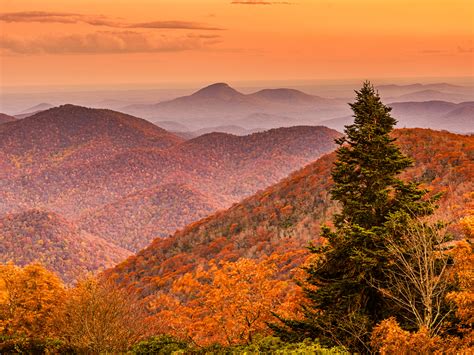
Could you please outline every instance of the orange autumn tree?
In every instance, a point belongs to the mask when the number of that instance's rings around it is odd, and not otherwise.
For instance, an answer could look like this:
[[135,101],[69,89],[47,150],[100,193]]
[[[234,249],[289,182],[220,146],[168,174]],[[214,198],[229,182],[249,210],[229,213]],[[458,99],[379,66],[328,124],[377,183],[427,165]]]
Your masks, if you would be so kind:
[[[463,241],[456,246],[454,253],[454,271],[457,281],[459,290],[448,293],[447,299],[455,304],[455,315],[459,321],[455,324],[459,337],[450,339],[452,347],[460,349],[468,349],[474,353],[474,331],[472,326],[474,323],[474,251],[471,243]],[[471,233],[474,231],[471,228]]]
[[22,268],[10,264],[0,265],[0,333],[3,337],[41,340],[57,336],[59,332],[57,325],[57,320],[65,299],[65,288],[60,279],[53,273],[38,264],[28,265]]
[[218,264],[211,261],[206,269],[202,267],[191,273],[186,274],[174,282],[172,289],[174,296],[164,295],[158,296],[153,305],[158,311],[156,318],[162,325],[162,332],[169,333],[192,342],[200,347],[216,343],[227,345],[250,343],[256,334],[269,334],[267,323],[273,320],[272,311],[281,314],[293,314],[294,310],[295,300],[298,296],[296,288],[288,281],[278,280],[274,260],[270,259],[259,263],[254,260],[242,258],[235,262],[222,262]]
[[126,352],[130,346],[152,334],[154,330],[151,323],[146,322],[147,313],[145,308],[134,293],[120,288],[110,281],[89,277],[79,282],[75,287],[68,290],[61,321],[62,328],[61,338],[73,348],[85,353],[115,353]]

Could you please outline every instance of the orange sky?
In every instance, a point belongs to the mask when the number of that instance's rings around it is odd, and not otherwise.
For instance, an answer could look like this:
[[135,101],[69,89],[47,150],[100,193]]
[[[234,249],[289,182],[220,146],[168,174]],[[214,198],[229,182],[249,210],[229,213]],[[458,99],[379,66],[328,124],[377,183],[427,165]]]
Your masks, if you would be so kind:
[[28,85],[91,85],[125,83],[201,82],[251,80],[321,79],[419,77],[460,77],[473,76],[474,0],[318,0],[258,1],[266,4],[232,4],[232,0],[41,0],[0,0],[0,79],[2,87]]

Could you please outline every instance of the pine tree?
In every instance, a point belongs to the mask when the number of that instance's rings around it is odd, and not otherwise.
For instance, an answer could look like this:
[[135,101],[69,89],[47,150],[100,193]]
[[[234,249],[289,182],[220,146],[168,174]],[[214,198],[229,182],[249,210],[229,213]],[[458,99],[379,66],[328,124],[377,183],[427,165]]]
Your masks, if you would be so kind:
[[350,105],[354,113],[354,124],[345,127],[345,136],[336,141],[339,145],[336,161],[332,171],[334,183],[331,193],[332,199],[339,202],[341,209],[333,218],[335,230],[323,226],[322,235],[328,242],[320,247],[311,246],[310,251],[315,254],[315,261],[306,268],[307,278],[303,288],[307,302],[302,307],[304,318],[298,321],[281,319],[283,326],[272,326],[280,336],[289,340],[300,340],[306,338],[318,338],[327,345],[343,345],[352,350],[367,352],[370,332],[376,323],[394,313],[394,308],[373,285],[382,285],[386,274],[383,269],[388,267],[389,252],[383,239],[388,233],[392,236],[401,232],[403,225],[411,217],[422,216],[432,213],[432,201],[423,198],[426,192],[412,182],[403,182],[398,175],[413,162],[401,152],[390,135],[397,121],[390,115],[391,108],[384,105],[371,84],[366,81],[361,90],[356,92],[357,96],[356,102]]

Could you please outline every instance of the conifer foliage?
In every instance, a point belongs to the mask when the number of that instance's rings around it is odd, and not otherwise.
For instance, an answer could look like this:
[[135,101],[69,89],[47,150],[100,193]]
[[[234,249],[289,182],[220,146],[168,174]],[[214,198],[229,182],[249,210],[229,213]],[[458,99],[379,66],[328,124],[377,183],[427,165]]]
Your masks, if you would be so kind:
[[327,344],[340,345],[363,352],[367,351],[368,337],[375,324],[391,315],[393,307],[373,285],[383,284],[389,259],[389,251],[384,240],[386,236],[400,233],[404,224],[410,217],[431,214],[433,204],[424,197],[426,191],[419,189],[415,183],[402,181],[398,175],[413,162],[401,152],[390,135],[397,121],[389,115],[391,109],[383,104],[370,82],[365,82],[361,90],[357,92],[356,101],[350,105],[354,113],[354,123],[345,129],[345,136],[336,141],[339,145],[336,161],[332,171],[334,185],[331,191],[332,199],[339,202],[341,209],[333,218],[334,230],[324,226],[322,235],[328,241],[321,247],[309,247],[315,255],[314,261],[306,268],[307,276],[306,283],[303,287],[307,300],[303,308],[303,320],[283,320],[284,326],[276,328],[280,334],[290,339],[318,338]]

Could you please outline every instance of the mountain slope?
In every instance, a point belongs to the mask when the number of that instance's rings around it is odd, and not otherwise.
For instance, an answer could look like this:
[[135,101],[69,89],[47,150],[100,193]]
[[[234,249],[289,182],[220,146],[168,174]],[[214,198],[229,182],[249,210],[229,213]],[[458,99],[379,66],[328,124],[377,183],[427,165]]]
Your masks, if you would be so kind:
[[6,114],[0,113],[0,124],[8,122],[14,121],[17,119],[14,117]]
[[30,117],[0,126],[0,151],[8,156],[10,160],[10,168],[5,171],[10,174],[15,170],[16,174],[26,171],[56,164],[75,163],[79,160],[98,160],[115,153],[136,147],[146,147],[165,148],[179,143],[184,140],[144,120],[109,110],[90,109],[83,107],[71,105],[65,105],[40,112]]
[[451,131],[466,132],[470,133],[474,132],[474,104],[469,104],[465,103],[467,104],[458,107],[442,116],[445,120],[446,124],[445,125],[446,129]]
[[81,230],[75,225],[54,213],[37,210],[29,210],[18,214],[10,214],[0,218],[0,262],[5,263],[11,261],[18,265],[25,265],[36,261],[40,262],[49,269],[57,273],[67,282],[71,282],[87,273],[113,266],[118,262],[129,256],[129,252]]
[[101,237],[105,240],[119,245],[128,250],[136,251],[142,249],[152,240],[157,237],[165,237],[173,233],[178,229],[194,221],[209,215],[220,207],[219,203],[184,184],[169,184],[138,192],[99,209],[87,213],[77,222],[81,228]]
[[[147,248],[105,273],[125,285],[136,287],[145,296],[150,295],[158,290],[165,292],[175,278],[190,271],[212,259],[217,260],[235,260],[241,257],[261,259],[272,254],[282,255],[281,261],[282,275],[288,275],[289,270],[299,264],[304,258],[306,253],[304,247],[310,241],[319,242],[319,232],[320,224],[328,220],[335,207],[331,201],[328,192],[331,185],[330,170],[336,155],[330,154],[323,157],[275,185],[233,206],[228,210],[219,212],[198,222],[193,223],[169,238],[163,240],[157,239]],[[406,129],[397,131],[398,143],[407,154],[415,158],[415,166],[409,169],[403,176],[416,179],[435,191],[446,191],[443,203],[456,207],[452,214],[462,214],[474,187],[473,179],[474,163],[474,137],[420,129]]]

